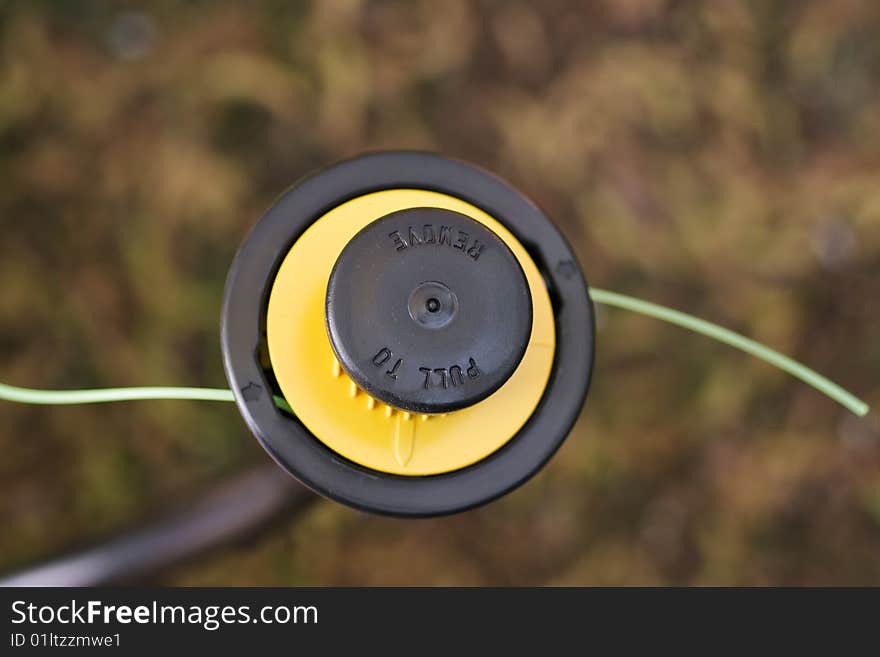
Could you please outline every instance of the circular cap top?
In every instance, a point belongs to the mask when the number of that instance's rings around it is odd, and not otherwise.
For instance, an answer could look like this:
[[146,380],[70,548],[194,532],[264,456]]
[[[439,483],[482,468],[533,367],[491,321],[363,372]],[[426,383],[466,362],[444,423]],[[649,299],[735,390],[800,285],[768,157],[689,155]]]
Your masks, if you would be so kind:
[[343,249],[332,270],[327,289],[325,311],[328,334],[337,359],[351,378],[367,393],[396,408],[417,413],[444,413],[471,406],[492,394],[513,374],[528,346],[532,325],[532,303],[527,280],[514,254],[499,237],[482,224],[461,213],[438,208],[420,207],[391,213],[368,224]]

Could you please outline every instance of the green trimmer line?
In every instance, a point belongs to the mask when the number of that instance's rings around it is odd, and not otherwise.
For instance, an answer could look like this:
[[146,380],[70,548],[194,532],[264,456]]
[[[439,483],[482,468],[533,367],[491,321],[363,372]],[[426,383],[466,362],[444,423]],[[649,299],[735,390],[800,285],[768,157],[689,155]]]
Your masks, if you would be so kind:
[[750,339],[695,316],[618,293],[588,286],[574,253],[547,217],[517,190],[480,168],[429,153],[388,152],[365,155],[330,167],[303,180],[282,195],[253,228],[236,255],[227,280],[221,322],[223,360],[230,388],[147,387],[57,391],[37,390],[0,384],[0,399],[29,404],[77,404],[156,399],[176,399],[235,402],[252,432],[281,467],[318,493],[366,511],[403,516],[428,516],[455,512],[490,501],[524,482],[543,466],[566,437],[584,402],[593,368],[595,302],[668,322],[737,348],[795,376],[859,416],[867,415],[869,405],[810,368]]

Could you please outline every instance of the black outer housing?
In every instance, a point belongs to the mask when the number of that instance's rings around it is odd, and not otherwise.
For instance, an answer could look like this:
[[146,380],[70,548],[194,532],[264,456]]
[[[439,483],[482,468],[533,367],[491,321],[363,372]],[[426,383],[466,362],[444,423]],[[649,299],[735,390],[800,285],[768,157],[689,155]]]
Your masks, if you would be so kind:
[[[589,386],[593,365],[595,334],[593,309],[584,277],[570,246],[541,210],[512,187],[483,169],[438,155],[421,152],[379,152],[344,161],[305,178],[282,195],[253,228],[237,252],[225,286],[221,325],[221,343],[225,371],[240,411],[254,435],[274,459],[298,480],[322,495],[361,510],[397,516],[421,517],[454,513],[489,502],[520,485],[538,471],[563,442],[580,411]],[[265,333],[265,306],[279,265],[299,235],[320,216],[347,200],[376,191],[401,188],[432,190],[457,197],[477,206],[503,223],[527,248],[544,275],[553,301],[556,326],[556,352],[549,382],[538,407],[517,435],[495,453],[466,468],[438,475],[411,477],[379,472],[353,463],[328,448],[295,419],[279,410],[272,399],[271,384],[260,365],[260,345]]]

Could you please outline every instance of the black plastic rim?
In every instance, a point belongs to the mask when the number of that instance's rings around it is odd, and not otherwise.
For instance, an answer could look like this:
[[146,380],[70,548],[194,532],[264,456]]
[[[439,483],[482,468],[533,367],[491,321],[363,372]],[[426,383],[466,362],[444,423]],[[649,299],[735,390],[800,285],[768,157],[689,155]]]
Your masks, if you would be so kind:
[[[221,343],[225,371],[240,411],[251,431],[274,459],[293,476],[318,493],[360,510],[399,516],[428,516],[454,513],[489,502],[523,483],[538,471],[561,445],[579,414],[590,383],[595,344],[594,315],[585,280],[573,251],[547,217],[528,199],[494,175],[466,163],[424,152],[385,152],[366,155],[331,166],[300,181],[281,196],[252,229],[238,251],[230,269],[225,288],[221,324]],[[556,352],[551,376],[539,406],[517,435],[498,451],[474,465],[449,473],[419,477],[398,476],[364,468],[333,452],[294,419],[277,409],[272,398],[272,383],[261,365],[266,300],[280,263],[300,234],[322,215],[347,200],[376,191],[406,188],[436,191],[465,200],[501,221],[526,246],[545,278],[553,301],[556,325]]]

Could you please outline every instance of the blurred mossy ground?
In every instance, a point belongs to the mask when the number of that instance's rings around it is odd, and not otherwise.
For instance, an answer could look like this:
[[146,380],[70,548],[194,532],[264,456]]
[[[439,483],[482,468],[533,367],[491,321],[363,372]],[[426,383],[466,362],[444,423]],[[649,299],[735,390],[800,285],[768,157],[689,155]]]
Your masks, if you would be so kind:
[[[334,0],[311,2],[258,3],[6,2],[0,17],[0,381],[46,388],[128,385],[224,385],[218,343],[220,299],[227,266],[248,227],[283,189],[309,170],[368,149],[428,148],[478,163],[502,174],[540,203],[572,240],[591,282],[709,317],[797,357],[880,406],[880,4],[858,0],[785,2],[666,2],[659,0],[508,2],[377,2]],[[880,424],[876,413],[860,421],[802,384],[725,347],[642,318],[600,309],[597,368],[586,411],[562,450],[534,481],[489,507],[447,519],[404,521],[365,516],[326,501],[256,541],[229,547],[160,576],[159,583],[352,584],[777,584],[880,583]],[[266,459],[229,404],[161,402],[50,409],[3,404],[0,414],[0,568],[7,570],[110,534],[180,504],[226,474]]]

